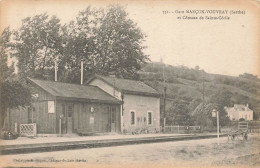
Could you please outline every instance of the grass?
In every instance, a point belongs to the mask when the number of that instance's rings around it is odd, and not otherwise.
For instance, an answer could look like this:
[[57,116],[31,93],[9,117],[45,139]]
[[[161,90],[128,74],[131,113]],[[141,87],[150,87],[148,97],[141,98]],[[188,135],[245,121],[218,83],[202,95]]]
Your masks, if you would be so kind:
[[216,142],[208,144],[189,146],[190,147],[185,146],[181,146],[176,149],[172,151],[172,157],[179,160],[186,161],[190,161],[190,162],[199,160],[211,163],[214,165],[223,165],[228,164],[237,165],[241,163],[242,161],[246,166],[250,161],[250,165],[255,165],[260,163],[260,159],[253,159],[256,158],[256,155],[251,153],[257,153],[256,149],[260,154],[260,151],[258,150],[260,143],[259,144],[260,138],[258,137],[250,137],[248,141],[243,140],[225,141],[221,141],[220,145],[219,146]]

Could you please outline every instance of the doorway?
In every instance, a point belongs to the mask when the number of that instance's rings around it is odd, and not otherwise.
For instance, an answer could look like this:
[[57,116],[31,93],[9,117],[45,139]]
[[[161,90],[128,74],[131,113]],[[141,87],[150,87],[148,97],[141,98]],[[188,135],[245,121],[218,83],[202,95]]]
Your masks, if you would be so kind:
[[110,131],[111,132],[116,132],[116,108],[114,107],[110,107],[109,115],[110,121],[110,128],[111,126]]
[[69,134],[73,132],[73,106],[74,105],[70,104],[68,105],[67,106],[66,116],[67,118],[67,133]]

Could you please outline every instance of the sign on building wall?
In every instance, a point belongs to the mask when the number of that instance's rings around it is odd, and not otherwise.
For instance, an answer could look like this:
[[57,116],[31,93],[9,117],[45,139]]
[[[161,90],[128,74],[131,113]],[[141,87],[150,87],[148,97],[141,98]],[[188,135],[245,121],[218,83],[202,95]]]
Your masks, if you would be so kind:
[[94,124],[94,117],[90,117],[90,124]]
[[54,101],[48,101],[48,113],[55,113],[54,106]]

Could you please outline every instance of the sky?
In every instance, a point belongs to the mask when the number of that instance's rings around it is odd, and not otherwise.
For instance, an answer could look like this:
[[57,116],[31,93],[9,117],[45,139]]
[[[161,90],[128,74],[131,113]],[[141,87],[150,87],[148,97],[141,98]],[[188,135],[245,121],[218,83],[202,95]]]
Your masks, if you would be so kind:
[[[145,54],[149,55],[151,60],[157,62],[162,59],[164,63],[175,66],[182,65],[192,68],[197,66],[209,73],[237,76],[246,72],[260,76],[260,9],[260,5],[257,1],[251,0],[241,0],[217,1],[211,0],[207,1],[203,0],[149,1],[120,1],[120,4],[125,5],[130,19],[134,20],[141,29],[147,36],[144,44],[148,48],[144,50]],[[115,1],[106,2],[104,1],[75,1],[65,0],[61,1],[35,0],[25,0],[21,1],[11,0],[4,0],[0,2],[0,29],[2,30],[8,25],[12,28],[18,28],[21,24],[21,20],[27,17],[46,12],[50,15],[56,15],[64,23],[74,20],[78,12],[85,9],[89,5],[95,7],[104,6],[110,3],[115,3]],[[213,10],[227,10],[229,14],[214,14],[210,13],[206,14],[186,13],[186,10],[196,10],[200,11]],[[205,20],[206,16],[211,17],[225,16],[230,18],[225,20]],[[184,19],[186,16],[191,17],[204,17],[204,20],[196,19]],[[230,14],[231,9],[233,11],[244,11],[244,14]],[[164,15],[163,11],[169,11],[170,13]],[[184,10],[184,14],[179,13]],[[183,19],[176,19],[180,17]]]

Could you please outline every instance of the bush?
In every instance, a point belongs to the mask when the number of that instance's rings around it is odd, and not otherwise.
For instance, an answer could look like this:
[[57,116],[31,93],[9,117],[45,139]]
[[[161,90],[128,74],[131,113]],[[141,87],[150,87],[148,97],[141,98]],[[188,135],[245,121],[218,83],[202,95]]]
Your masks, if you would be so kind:
[[246,120],[244,118],[240,118],[239,121],[241,122]]
[[1,133],[0,138],[6,140],[10,140],[17,139],[19,136],[19,134],[11,131],[9,130],[2,130]]

